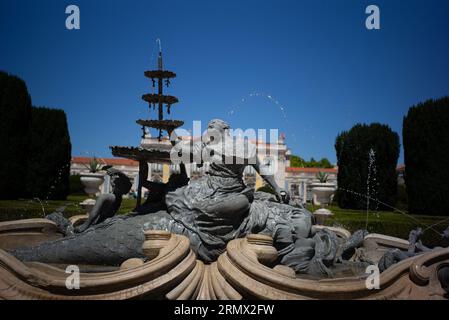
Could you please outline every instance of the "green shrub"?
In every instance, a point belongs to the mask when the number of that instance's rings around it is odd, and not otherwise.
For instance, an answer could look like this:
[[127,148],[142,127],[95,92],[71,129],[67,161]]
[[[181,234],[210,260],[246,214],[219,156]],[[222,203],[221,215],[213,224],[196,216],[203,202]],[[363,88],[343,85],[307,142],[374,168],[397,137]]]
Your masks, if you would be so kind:
[[370,181],[372,192],[369,197],[376,198],[377,201],[370,200],[370,209],[384,209],[389,206],[394,206],[396,202],[397,188],[397,179],[396,168],[399,155],[399,138],[398,134],[392,131],[389,126],[376,123],[370,125],[360,124],[355,125],[351,130],[342,132],[336,139],[335,147],[337,155],[338,173],[338,186],[337,195],[338,203],[341,208],[360,209],[366,208],[367,204],[367,188],[369,160],[370,150],[374,151],[374,167],[376,172],[372,174]]
[[333,168],[333,166],[327,158],[322,158],[321,160],[317,161],[312,157],[309,162],[300,157],[293,154],[290,158],[290,166],[293,167],[307,167],[328,168]]
[[0,72],[0,155],[2,162],[0,169],[0,199],[15,199],[22,197],[48,199],[65,199],[69,191],[69,178],[71,154],[71,147],[66,118],[64,111],[44,108],[32,108],[31,99],[24,81],[14,76],[9,75],[4,72]]
[[28,197],[44,199],[65,199],[69,193],[69,182],[71,155],[71,145],[66,116],[63,110],[40,107],[32,109],[31,142],[29,155],[28,188]]
[[293,167],[305,167],[305,165],[306,161],[300,157],[295,155],[292,155],[290,158],[290,166]]
[[70,193],[70,194],[75,195],[85,195],[84,191],[84,187],[80,179],[80,175],[76,174],[78,175],[70,175],[69,179]]
[[400,210],[405,211],[409,210],[408,209],[408,199],[406,190],[406,186],[402,184],[403,185],[398,185],[397,192],[397,201],[395,207]]
[[16,199],[22,196],[25,189],[26,181],[24,177],[27,175],[28,157],[30,138],[31,104],[31,99],[26,86],[25,82],[17,77],[10,75],[4,72],[0,72],[0,156],[2,163],[0,166],[0,199]]
[[403,135],[405,170],[405,179],[408,198],[409,211],[413,213],[424,214],[449,215],[449,170],[446,168],[449,160],[449,96],[438,100],[430,100],[412,107],[409,110],[403,121]]

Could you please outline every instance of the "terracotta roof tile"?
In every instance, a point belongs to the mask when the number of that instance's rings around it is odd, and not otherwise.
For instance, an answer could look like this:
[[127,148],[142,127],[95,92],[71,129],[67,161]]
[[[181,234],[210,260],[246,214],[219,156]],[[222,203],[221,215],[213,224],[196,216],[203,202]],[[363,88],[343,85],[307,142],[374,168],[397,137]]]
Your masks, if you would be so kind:
[[[105,165],[120,166],[138,166],[138,162],[133,160],[121,158],[98,158],[98,161],[105,164]],[[75,157],[77,156],[73,157],[72,156],[71,163],[84,164],[89,164],[92,158],[88,157]]]
[[335,173],[335,175],[338,171],[338,169],[334,168],[324,168],[306,167],[287,167],[286,170],[288,172],[296,172],[315,173],[321,172],[330,173]]

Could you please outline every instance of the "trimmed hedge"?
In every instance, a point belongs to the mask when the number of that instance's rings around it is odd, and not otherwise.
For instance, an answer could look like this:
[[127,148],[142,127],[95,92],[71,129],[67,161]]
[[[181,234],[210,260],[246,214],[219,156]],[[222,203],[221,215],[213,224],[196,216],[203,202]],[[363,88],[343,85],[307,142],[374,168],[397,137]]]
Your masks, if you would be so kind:
[[351,130],[342,132],[336,139],[335,147],[337,155],[338,175],[338,189],[336,195],[337,202],[341,208],[354,209],[366,209],[367,205],[367,187],[369,160],[369,155],[371,148],[375,153],[375,160],[374,165],[376,170],[375,181],[373,176],[370,180],[371,188],[376,190],[370,196],[377,199],[379,201],[370,201],[370,210],[385,209],[389,206],[394,206],[396,202],[397,188],[397,177],[396,168],[399,155],[399,138],[398,134],[392,131],[389,126],[376,123],[368,125],[364,124],[358,124],[351,128]]
[[437,100],[429,100],[410,108],[407,115],[403,118],[403,137],[404,151],[406,191],[407,189],[409,211],[413,213],[422,214],[449,215],[449,171],[447,167],[449,159],[449,97],[445,97]]
[[70,190],[70,194],[73,195],[85,195],[83,183],[82,185],[80,178],[81,176],[77,174],[75,175],[70,175],[69,180]]
[[31,98],[28,92],[25,82],[17,77],[8,74],[4,72],[0,72],[0,156],[2,163],[0,166],[0,199],[16,199],[22,196],[25,190],[27,172],[30,137],[31,106]]
[[65,199],[69,193],[69,179],[71,155],[71,146],[66,116],[63,110],[43,108],[33,108],[31,102],[25,82],[17,77],[8,74],[0,71],[0,156],[3,163],[0,167],[0,199],[39,198],[44,200],[51,199]]
[[40,107],[32,109],[31,141],[29,157],[28,186],[28,196],[34,198],[59,200],[66,199],[70,189],[69,178],[70,172],[71,150],[71,145],[66,116],[63,110]]

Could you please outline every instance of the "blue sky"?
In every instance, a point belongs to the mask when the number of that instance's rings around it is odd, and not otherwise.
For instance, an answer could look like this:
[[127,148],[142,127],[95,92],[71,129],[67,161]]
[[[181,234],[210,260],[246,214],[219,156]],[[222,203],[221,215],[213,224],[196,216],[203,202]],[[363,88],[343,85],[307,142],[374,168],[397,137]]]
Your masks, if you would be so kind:
[[[389,125],[400,134],[402,129],[402,119],[411,105],[430,98],[437,98],[449,94],[449,2],[444,0],[417,1],[379,0],[311,1],[151,1],[97,0],[93,1],[23,0],[1,0],[0,5],[0,69],[19,76],[26,81],[34,104],[63,109],[67,112],[74,155],[94,154],[105,157],[110,156],[108,145],[138,145],[141,133],[134,120],[149,116],[146,105],[139,97],[152,90],[150,83],[143,75],[143,71],[155,68],[157,50],[156,37],[161,39],[164,52],[165,67],[178,73],[167,93],[178,96],[181,102],[172,108],[172,118],[185,120],[187,129],[195,119],[205,121],[219,116],[239,128],[277,128],[286,134],[287,143],[294,153],[306,158],[327,157],[335,163],[334,141],[337,134],[358,122],[381,122]],[[365,7],[374,3],[380,7],[381,30],[368,31],[365,27]],[[81,12],[81,29],[69,31],[65,27],[65,8],[70,4],[78,5]],[[267,95],[278,101],[278,106]]]

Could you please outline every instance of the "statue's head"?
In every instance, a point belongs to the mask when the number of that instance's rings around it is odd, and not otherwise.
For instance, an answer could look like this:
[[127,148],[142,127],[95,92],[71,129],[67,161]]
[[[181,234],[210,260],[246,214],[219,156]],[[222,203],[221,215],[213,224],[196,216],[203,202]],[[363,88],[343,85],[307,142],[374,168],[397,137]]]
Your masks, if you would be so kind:
[[229,135],[229,133],[230,126],[226,121],[219,119],[212,119],[208,124],[207,131],[207,135],[216,137],[217,138],[221,137],[222,139],[225,135]]
[[208,129],[215,129],[220,131],[223,132],[226,130],[230,129],[230,125],[225,121],[220,119],[213,119],[209,121],[208,125]]
[[129,178],[122,172],[118,170],[113,168],[109,168],[108,170],[107,168],[107,173],[111,178],[111,184],[113,189],[113,193],[123,195],[129,193],[131,189],[132,185],[132,184]]

